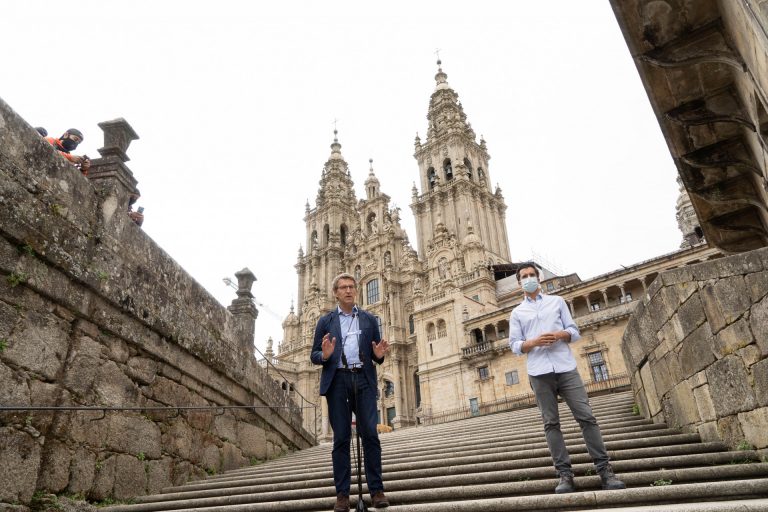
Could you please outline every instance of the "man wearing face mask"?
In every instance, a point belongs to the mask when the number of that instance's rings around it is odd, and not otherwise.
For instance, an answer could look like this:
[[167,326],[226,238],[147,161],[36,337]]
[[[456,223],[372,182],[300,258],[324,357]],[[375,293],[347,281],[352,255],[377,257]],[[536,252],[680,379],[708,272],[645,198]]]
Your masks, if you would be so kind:
[[44,139],[57,149],[62,156],[78,167],[83,174],[87,175],[91,163],[89,158],[84,155],[82,156],[72,155],[71,151],[75,150],[79,144],[83,141],[83,135],[78,129],[70,128],[60,138],[48,137]]
[[539,279],[539,270],[533,262],[520,264],[517,271],[517,279],[525,294],[522,302],[511,313],[509,343],[513,352],[518,355],[527,354],[527,370],[531,386],[534,392],[544,425],[546,439],[559,479],[555,493],[575,492],[574,479],[570,459],[560,427],[558,407],[558,395],[564,399],[581,428],[587,448],[602,482],[602,488],[608,490],[625,489],[625,484],[614,475],[602,437],[600,429],[590,407],[586,390],[577,370],[577,365],[570,348],[570,344],[579,340],[581,336],[565,302],[560,296],[542,294]]

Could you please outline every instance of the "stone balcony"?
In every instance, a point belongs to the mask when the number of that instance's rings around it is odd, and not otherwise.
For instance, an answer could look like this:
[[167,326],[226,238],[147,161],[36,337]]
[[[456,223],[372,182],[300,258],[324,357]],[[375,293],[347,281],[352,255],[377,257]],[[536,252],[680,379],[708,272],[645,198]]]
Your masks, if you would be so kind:
[[487,341],[472,344],[461,349],[462,350],[461,357],[464,359],[470,359],[472,358],[486,355],[499,354],[509,349],[509,343],[508,338],[500,339],[499,340]]
[[617,320],[617,319],[629,316],[640,301],[634,301],[626,303],[612,306],[596,311],[591,311],[585,314],[582,314],[574,318],[575,321],[579,328],[598,324],[598,325]]

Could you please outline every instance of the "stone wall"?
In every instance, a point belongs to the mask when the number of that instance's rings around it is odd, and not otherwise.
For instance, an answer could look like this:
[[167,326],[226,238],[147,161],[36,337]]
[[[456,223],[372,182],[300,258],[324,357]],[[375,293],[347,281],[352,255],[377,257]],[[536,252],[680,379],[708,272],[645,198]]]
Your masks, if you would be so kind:
[[648,293],[631,318],[623,338],[623,350],[638,405],[646,416],[689,431],[699,432],[704,440],[722,440],[734,448],[745,442],[768,453],[768,248],[753,251],[661,273],[649,288]]
[[142,407],[227,405],[256,407],[209,411],[147,410],[102,412],[82,411],[0,411],[0,503],[28,503],[36,490],[80,494],[96,501],[110,497],[124,499],[212,473],[241,466],[313,444],[312,436],[302,428],[300,411],[257,364],[252,353],[252,332],[256,312],[248,298],[249,290],[240,293],[228,312],[126,216],[127,199],[136,182],[125,164],[127,143],[119,138],[133,130],[123,121],[121,131],[105,122],[105,144],[87,179],[60,156],[0,99],[0,406],[79,406]]

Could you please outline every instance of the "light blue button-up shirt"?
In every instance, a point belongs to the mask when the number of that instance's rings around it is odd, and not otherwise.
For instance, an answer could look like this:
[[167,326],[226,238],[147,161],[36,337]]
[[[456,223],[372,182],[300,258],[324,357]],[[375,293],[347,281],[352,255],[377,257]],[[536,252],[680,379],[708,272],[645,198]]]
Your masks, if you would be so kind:
[[[569,332],[571,336],[571,343],[581,338],[577,327],[564,300],[558,296],[539,293],[534,301],[526,295],[522,303],[512,310],[510,321],[510,334],[509,341],[512,351],[518,355],[523,355],[522,346],[525,341],[536,338],[544,333],[563,330]],[[529,375],[534,376],[550,373],[562,373],[576,369],[577,365],[572,353],[568,342],[560,340],[548,347],[538,346],[532,348],[527,354],[527,371]]]
[[[359,343],[359,336],[361,332],[359,324],[358,306],[354,306],[351,314],[346,314],[337,305],[337,311],[339,316],[342,339],[342,349],[346,357],[348,368],[357,367],[361,366]],[[344,368],[342,358],[339,358],[338,368]]]

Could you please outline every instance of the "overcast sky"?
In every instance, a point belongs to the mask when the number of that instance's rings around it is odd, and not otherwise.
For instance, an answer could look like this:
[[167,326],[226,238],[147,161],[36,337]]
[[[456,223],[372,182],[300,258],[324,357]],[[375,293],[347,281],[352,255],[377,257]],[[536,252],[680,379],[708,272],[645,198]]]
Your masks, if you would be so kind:
[[0,96],[33,126],[42,125],[55,135],[75,126],[87,137],[77,152],[96,157],[103,138],[97,122],[123,116],[142,137],[129,148],[129,165],[138,181],[146,216],[144,230],[221,302],[229,305],[235,294],[221,280],[247,265],[258,277],[253,291],[261,307],[255,335],[262,351],[267,337],[282,339],[281,323],[297,295],[296,256],[305,239],[304,202],[314,205],[322,167],[330,154],[334,124],[360,198],[370,157],[383,190],[402,211],[403,222],[415,247],[416,238],[410,203],[412,182],[419,180],[413,144],[417,131],[425,139],[427,110],[437,68],[435,50],[439,48],[444,70],[477,134],[485,137],[491,158],[488,171],[493,185],[500,185],[508,206],[507,219],[512,258],[519,261],[538,253],[564,273],[576,272],[584,279],[676,250],[682,238],[675,221],[676,171],[608,1],[437,1],[341,2],[151,1],[113,2],[101,0],[60,2],[29,0],[3,3],[0,32],[3,56],[0,68]]

